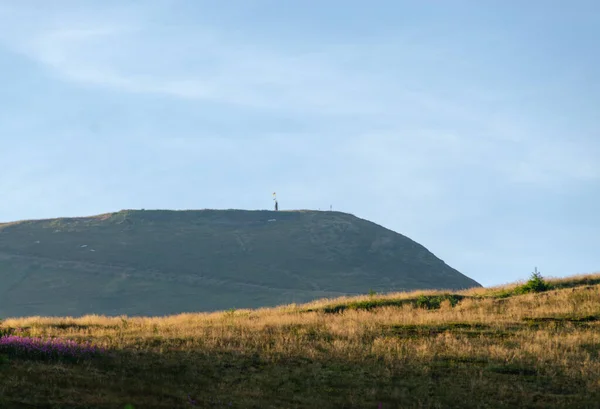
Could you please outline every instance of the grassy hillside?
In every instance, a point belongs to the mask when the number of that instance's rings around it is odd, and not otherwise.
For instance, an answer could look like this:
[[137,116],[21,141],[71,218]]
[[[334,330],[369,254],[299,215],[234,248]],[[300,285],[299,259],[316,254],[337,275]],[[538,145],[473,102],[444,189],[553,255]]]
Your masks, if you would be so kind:
[[138,317],[26,318],[5,320],[0,328],[6,333],[37,337],[52,337],[92,343],[106,349],[96,354],[75,360],[47,351],[42,353],[0,343],[0,407],[15,408],[49,407],[64,408],[363,408],[504,408],[597,408],[600,401],[600,275],[554,280],[549,287],[513,285],[489,289],[478,288],[459,292],[417,292],[328,299],[305,304],[266,309],[178,315],[160,318]]
[[251,308],[301,302],[347,294],[363,294],[369,291],[396,291],[420,288],[438,288],[459,289],[479,285],[447,265],[422,246],[406,237],[372,223],[344,213],[307,211],[283,212],[230,210],[174,211],[133,211],[129,210],[93,217],[27,221],[0,225],[0,316],[109,314],[156,315],[235,308]]

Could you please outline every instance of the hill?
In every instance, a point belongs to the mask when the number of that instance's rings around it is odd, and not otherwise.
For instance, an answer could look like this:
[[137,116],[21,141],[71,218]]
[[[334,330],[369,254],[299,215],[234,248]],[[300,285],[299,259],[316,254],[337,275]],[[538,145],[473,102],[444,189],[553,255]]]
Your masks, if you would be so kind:
[[[0,326],[0,372],[0,408],[56,407],[69,408],[339,408],[596,408],[600,399],[600,274],[552,281],[543,286],[510,285],[505,287],[454,292],[419,292],[326,299],[303,305],[290,305],[267,309],[185,314],[159,318],[87,316],[75,319],[34,317],[5,320]],[[104,350],[78,349],[66,342],[89,343]],[[55,340],[47,347],[30,337],[50,337]]]
[[473,287],[479,284],[445,264],[421,245],[404,236],[352,215],[338,212],[299,211],[287,212],[226,210],[174,211],[127,210],[93,217],[27,221],[0,225],[0,316],[109,314],[113,315],[157,315],[236,308],[249,308],[310,301],[319,298],[352,294],[434,288],[459,289]]

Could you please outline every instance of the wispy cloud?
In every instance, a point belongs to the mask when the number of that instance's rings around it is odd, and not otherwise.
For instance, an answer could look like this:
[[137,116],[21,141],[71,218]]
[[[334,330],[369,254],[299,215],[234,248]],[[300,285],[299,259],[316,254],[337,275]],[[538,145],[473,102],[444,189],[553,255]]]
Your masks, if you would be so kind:
[[[110,87],[125,92],[162,94],[179,98],[210,101],[268,109],[295,108],[318,110],[356,110],[359,105],[364,113],[370,109],[360,100],[360,84],[348,76],[340,77],[339,71],[326,60],[310,55],[281,55],[264,50],[230,43],[204,28],[185,33],[154,31],[151,27],[113,26],[108,22],[93,21],[80,28],[80,21],[71,29],[68,21],[60,28],[39,29],[20,38],[12,46],[35,61],[44,64],[63,79],[86,85]],[[172,49],[171,44],[179,44]]]
[[[427,47],[416,48],[404,39],[352,46],[317,45],[311,52],[300,52],[261,45],[252,45],[243,39],[211,27],[201,25],[181,28],[151,23],[143,18],[144,13],[133,10],[107,7],[93,13],[54,13],[50,19],[30,9],[21,10],[33,23],[25,28],[8,24],[2,37],[5,45],[46,66],[62,79],[85,85],[108,87],[125,92],[159,94],[185,99],[209,101],[275,111],[320,113],[326,115],[367,115],[388,116],[393,112],[404,111],[404,115],[421,115],[425,112],[434,112],[442,116],[475,120],[476,116],[458,104],[427,92],[419,91],[413,80],[402,75],[419,57],[434,64],[444,55]],[[391,67],[398,67],[400,71],[385,72],[378,78],[365,68],[374,57]],[[410,54],[412,61],[403,59],[402,54]]]
[[[411,81],[385,71],[378,78],[361,69],[360,61],[373,56],[373,47],[379,47],[377,58],[390,64],[404,62],[393,56],[387,43],[351,47],[321,47],[308,54],[240,42],[236,37],[207,26],[178,28],[151,24],[149,10],[111,5],[89,12],[55,12],[46,17],[32,8],[12,8],[11,12],[29,16],[26,29],[15,24],[5,24],[0,37],[4,44],[45,66],[62,79],[86,86],[107,87],[121,92],[157,94],[185,99],[236,105],[254,109],[301,114],[346,116],[351,119],[364,118],[363,127],[345,133],[346,150],[369,160],[376,157],[376,169],[395,169],[422,175],[451,167],[489,167],[515,182],[542,183],[566,179],[598,179],[599,169],[592,153],[562,140],[548,143],[542,134],[546,129],[532,129],[520,119],[505,115],[492,114],[476,103],[493,100],[492,92],[455,89],[455,95],[443,96],[411,86]],[[410,54],[411,58],[435,58],[436,53],[426,47]],[[433,128],[424,124],[424,117],[442,119],[442,125]],[[10,13],[5,12],[2,22],[9,23]],[[154,3],[154,12],[160,12],[160,3]]]

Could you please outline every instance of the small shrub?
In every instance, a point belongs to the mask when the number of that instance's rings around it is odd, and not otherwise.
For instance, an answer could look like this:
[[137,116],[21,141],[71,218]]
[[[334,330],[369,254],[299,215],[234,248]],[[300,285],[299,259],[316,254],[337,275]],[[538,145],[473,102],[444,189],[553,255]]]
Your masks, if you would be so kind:
[[459,295],[453,294],[445,294],[441,295],[437,295],[433,296],[421,295],[416,299],[415,304],[416,307],[426,309],[439,309],[443,301],[448,301],[450,307],[453,307],[464,297]]
[[540,272],[538,272],[536,267],[529,280],[523,285],[515,289],[515,293],[519,294],[534,293],[543,292],[551,289],[551,285],[544,280]]
[[418,308],[429,309],[435,309],[439,308],[440,304],[440,302],[439,297],[431,296],[420,295],[417,299],[416,301],[416,305]]

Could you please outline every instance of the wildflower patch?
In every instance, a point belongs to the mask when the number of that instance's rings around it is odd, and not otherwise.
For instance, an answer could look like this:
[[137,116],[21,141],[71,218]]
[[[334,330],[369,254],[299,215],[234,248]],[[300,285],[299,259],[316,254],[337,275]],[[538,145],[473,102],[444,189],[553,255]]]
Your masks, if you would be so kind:
[[89,344],[80,344],[74,341],[57,338],[51,338],[47,339],[21,336],[17,335],[7,335],[0,338],[0,353],[10,357],[14,357],[45,360],[60,359],[73,360],[77,361],[106,353],[105,349]]

